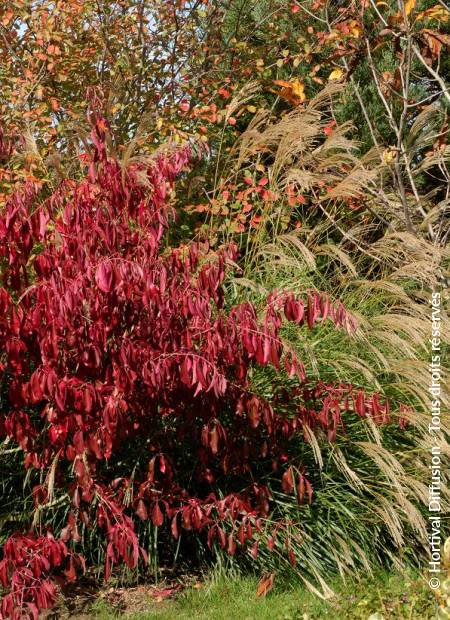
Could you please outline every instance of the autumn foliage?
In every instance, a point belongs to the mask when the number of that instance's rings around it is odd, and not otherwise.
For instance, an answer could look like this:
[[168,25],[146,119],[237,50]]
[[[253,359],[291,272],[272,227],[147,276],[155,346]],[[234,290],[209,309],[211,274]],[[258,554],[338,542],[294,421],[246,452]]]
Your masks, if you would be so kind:
[[[6,543],[0,565],[0,580],[7,593],[1,606],[3,617],[35,616],[54,602],[57,585],[74,579],[85,562],[76,552],[80,527],[98,527],[105,537],[105,579],[117,563],[124,562],[131,568],[148,559],[134,524],[149,520],[178,539],[182,531],[198,533],[209,547],[217,544],[232,555],[248,549],[255,557],[261,544],[273,547],[273,537],[283,535],[285,525],[281,521],[269,536],[263,525],[271,510],[271,486],[295,495],[299,503],[314,501],[314,489],[295,451],[296,442],[309,440],[305,428],[321,430],[330,442],[345,431],[345,416],[371,416],[378,425],[390,422],[389,406],[376,394],[369,396],[350,385],[309,381],[302,361],[282,342],[280,330],[285,320],[301,329],[321,329],[325,320],[350,332],[357,326],[343,306],[314,291],[306,291],[303,299],[281,291],[271,293],[262,312],[247,302],[230,308],[224,302],[224,281],[237,256],[233,244],[213,253],[205,242],[172,249],[164,245],[174,214],[170,195],[176,179],[201,152],[193,143],[130,163],[126,168],[107,154],[105,142],[108,125],[104,119],[95,116],[91,132],[92,156],[85,155],[86,177],[79,183],[65,181],[45,200],[32,182],[11,196],[0,219],[0,257],[3,268],[3,286],[0,290],[0,376],[5,397],[0,414],[0,434],[19,444],[24,454],[23,467],[40,471],[42,483],[32,489],[36,511],[43,511],[60,492],[70,497],[70,509],[63,530],[50,532],[43,521],[39,532],[15,533]],[[269,366],[284,382],[269,397],[256,394],[252,387],[252,371]],[[131,450],[135,469],[123,469]],[[286,538],[286,554],[295,561]]]

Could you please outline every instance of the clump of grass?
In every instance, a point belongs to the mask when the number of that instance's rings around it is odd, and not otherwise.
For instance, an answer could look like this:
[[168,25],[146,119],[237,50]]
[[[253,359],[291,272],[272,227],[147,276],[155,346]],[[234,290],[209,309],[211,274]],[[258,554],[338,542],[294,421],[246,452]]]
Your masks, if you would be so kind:
[[[373,152],[358,160],[357,144],[348,138],[350,126],[336,127],[324,139],[324,129],[330,121],[329,98],[337,94],[338,89],[328,89],[303,109],[298,109],[279,119],[258,116],[239,142],[230,178],[263,163],[270,187],[278,199],[253,205],[261,217],[257,227],[239,237],[243,248],[242,274],[229,284],[229,299],[262,303],[269,291],[282,289],[299,293],[316,288],[339,300],[357,317],[359,327],[353,338],[324,326],[308,335],[292,325],[285,328],[284,338],[304,361],[310,377],[351,383],[382,394],[393,404],[393,424],[383,432],[367,421],[346,421],[346,430],[332,447],[320,434],[298,447],[298,462],[305,467],[315,490],[313,505],[298,507],[295,498],[274,491],[272,520],[266,522],[269,532],[279,517],[291,522],[296,568],[309,588],[324,597],[330,596],[332,575],[366,574],[382,564],[421,564],[426,542],[426,514],[431,440],[428,431],[429,405],[430,290],[439,287],[439,277],[449,271],[450,249],[428,238],[426,225],[417,234],[405,233],[403,220],[398,215],[397,200],[379,153]],[[439,440],[443,456],[449,453],[450,397],[445,389],[450,376],[445,360],[442,369],[442,432]],[[272,554],[262,548],[259,559],[260,570],[283,570],[284,550],[276,545]],[[294,212],[282,195],[289,183],[307,196],[306,205]],[[443,349],[450,347],[448,300],[443,291],[441,332]],[[252,377],[257,391],[272,391],[275,377],[263,371]],[[442,490],[444,511],[448,508],[450,497],[447,475],[444,471]],[[360,200],[363,206],[354,212],[348,207],[348,197]],[[407,417],[406,429],[398,422]],[[324,193],[319,188],[325,186],[333,189]]]

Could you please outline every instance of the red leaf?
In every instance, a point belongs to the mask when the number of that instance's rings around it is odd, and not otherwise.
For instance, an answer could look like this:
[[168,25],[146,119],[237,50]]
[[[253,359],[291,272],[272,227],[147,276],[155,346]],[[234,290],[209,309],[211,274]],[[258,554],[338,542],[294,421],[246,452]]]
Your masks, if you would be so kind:
[[284,473],[282,477],[282,485],[283,491],[287,494],[291,493],[293,491],[294,487],[294,478],[293,471],[292,467],[289,467]]
[[136,513],[142,521],[147,520],[148,516],[147,508],[143,499],[139,499],[138,502]]
[[66,577],[69,582],[74,582],[76,579],[76,572],[75,570],[73,557],[70,557],[69,560],[68,566],[65,570],[64,573]]
[[252,397],[247,404],[247,414],[251,427],[255,429],[259,426],[260,419],[259,400],[255,397]]
[[362,390],[358,390],[355,406],[357,413],[362,417],[364,417],[366,412],[364,394]]
[[171,525],[171,530],[172,534],[175,539],[178,539],[179,534],[178,529],[177,519],[177,515],[176,515],[172,518]]
[[251,555],[254,559],[257,559],[258,553],[259,541],[255,541],[255,542],[252,546],[250,551]]
[[227,553],[232,556],[235,554],[236,550],[236,544],[234,540],[233,535],[231,532],[228,536],[228,540]]
[[296,557],[292,549],[289,549],[288,554],[290,564],[294,567],[296,566],[297,562]]
[[241,524],[238,530],[237,537],[239,542],[242,546],[245,544],[246,536],[245,528],[244,524]]
[[152,520],[153,524],[157,527],[159,527],[163,524],[164,520],[164,516],[160,508],[159,503],[160,502],[155,502],[155,504],[152,511]]
[[102,261],[97,267],[95,276],[96,282],[98,286],[103,292],[107,293],[111,291],[113,287],[114,275],[112,267],[109,262]]
[[303,475],[299,475],[299,478],[297,486],[297,500],[299,504],[302,504],[304,500],[305,494],[306,485],[305,484],[305,479]]
[[218,432],[216,426],[212,426],[214,427],[209,431],[209,446],[211,451],[213,455],[216,455],[218,451]]

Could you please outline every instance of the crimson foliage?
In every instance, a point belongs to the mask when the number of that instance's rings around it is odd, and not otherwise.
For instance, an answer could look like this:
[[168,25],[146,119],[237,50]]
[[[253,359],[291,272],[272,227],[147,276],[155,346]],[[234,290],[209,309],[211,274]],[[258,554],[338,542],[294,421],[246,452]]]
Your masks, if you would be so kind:
[[[183,530],[195,532],[210,546],[217,544],[232,554],[247,548],[256,557],[259,543],[273,547],[273,538],[263,539],[263,525],[272,508],[268,476],[286,493],[295,493],[298,503],[313,500],[313,488],[295,450],[299,440],[308,441],[304,428],[321,429],[333,442],[340,427],[345,432],[343,414],[370,416],[378,423],[389,422],[389,405],[350,386],[308,382],[302,362],[284,346],[279,334],[283,319],[311,329],[327,320],[352,332],[356,324],[343,308],[316,292],[307,292],[304,301],[284,292],[271,294],[261,314],[249,302],[225,309],[223,283],[228,269],[238,257],[235,246],[213,253],[204,242],[174,249],[165,247],[165,236],[172,218],[171,193],[175,177],[187,167],[196,153],[190,144],[129,165],[126,169],[107,155],[105,144],[106,121],[96,119],[91,135],[93,152],[86,177],[81,183],[65,182],[47,200],[37,201],[37,188],[30,184],[11,197],[0,220],[0,254],[4,283],[0,291],[0,372],[5,398],[0,412],[0,435],[17,443],[24,452],[24,468],[41,470],[43,483],[33,488],[34,505],[44,513],[56,494],[68,493],[72,507],[65,526],[58,534],[45,531],[14,534],[6,543],[0,563],[0,580],[6,592],[1,609],[2,617],[36,614],[54,602],[58,582],[72,580],[83,559],[71,551],[80,539],[79,527],[96,525],[105,535],[106,579],[114,565],[123,560],[130,568],[148,559],[139,542],[134,521],[147,520],[178,538]],[[252,392],[251,374],[255,367],[268,367],[283,378],[284,388],[263,397]],[[134,471],[124,471],[123,462],[129,463],[134,456]]]

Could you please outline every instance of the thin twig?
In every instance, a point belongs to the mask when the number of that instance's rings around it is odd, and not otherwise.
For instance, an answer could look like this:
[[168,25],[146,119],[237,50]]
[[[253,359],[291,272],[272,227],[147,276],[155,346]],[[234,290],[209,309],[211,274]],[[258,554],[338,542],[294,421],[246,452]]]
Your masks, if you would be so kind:
[[443,94],[450,103],[450,94],[449,90],[444,81],[438,73],[430,66],[426,62],[422,55],[417,46],[413,45],[412,48],[416,56],[421,62],[427,70],[439,84],[442,90]]

